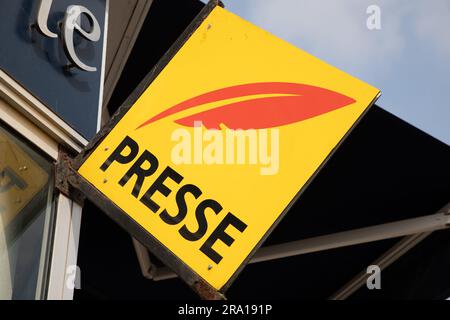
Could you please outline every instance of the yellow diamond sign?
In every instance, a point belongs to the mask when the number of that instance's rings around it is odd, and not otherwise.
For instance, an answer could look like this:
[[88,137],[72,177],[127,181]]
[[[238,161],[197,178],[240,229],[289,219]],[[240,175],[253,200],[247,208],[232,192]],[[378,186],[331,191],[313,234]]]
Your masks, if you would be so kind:
[[169,252],[196,274],[217,290],[224,291],[250,257],[344,137],[379,95],[379,90],[331,66],[262,30],[220,7],[209,5],[209,11],[191,29],[191,34],[179,42],[171,57],[152,73],[151,81],[107,134],[102,137],[94,150],[79,168],[79,173],[135,223],[153,237]]

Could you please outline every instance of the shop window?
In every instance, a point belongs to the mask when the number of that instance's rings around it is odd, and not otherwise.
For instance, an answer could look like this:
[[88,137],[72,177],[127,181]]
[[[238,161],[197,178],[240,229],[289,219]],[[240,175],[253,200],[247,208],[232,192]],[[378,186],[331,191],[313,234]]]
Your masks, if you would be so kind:
[[6,125],[0,121],[0,299],[38,299],[45,298],[49,263],[49,252],[53,222],[53,165],[51,161],[32,148],[26,141]]

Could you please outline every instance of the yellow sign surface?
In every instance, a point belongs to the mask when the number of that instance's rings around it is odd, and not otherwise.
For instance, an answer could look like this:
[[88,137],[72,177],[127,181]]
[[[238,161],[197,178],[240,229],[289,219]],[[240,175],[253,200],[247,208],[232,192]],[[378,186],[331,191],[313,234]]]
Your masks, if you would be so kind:
[[354,124],[379,95],[379,91],[262,30],[221,8],[216,7],[80,168],[79,173],[218,291],[223,288],[260,243],[269,230]]

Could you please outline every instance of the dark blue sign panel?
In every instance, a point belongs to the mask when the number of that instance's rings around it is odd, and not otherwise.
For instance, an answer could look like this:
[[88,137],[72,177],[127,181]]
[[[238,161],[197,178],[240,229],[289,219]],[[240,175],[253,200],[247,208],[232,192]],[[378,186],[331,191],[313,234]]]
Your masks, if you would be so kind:
[[105,36],[106,0],[0,0],[0,68],[17,81],[73,128],[88,140],[97,132],[102,74],[102,61]]

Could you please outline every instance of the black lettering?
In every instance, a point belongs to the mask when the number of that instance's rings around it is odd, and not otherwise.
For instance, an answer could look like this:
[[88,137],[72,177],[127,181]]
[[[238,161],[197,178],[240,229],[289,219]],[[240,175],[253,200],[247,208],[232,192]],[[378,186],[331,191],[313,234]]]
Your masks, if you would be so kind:
[[140,200],[146,206],[155,213],[159,210],[160,206],[151,199],[151,198],[157,190],[166,197],[170,194],[172,190],[165,185],[164,184],[165,180],[169,178],[174,181],[178,184],[183,180],[183,177],[170,167],[166,167],[166,168],[150,187]]
[[205,212],[207,208],[212,209],[216,215],[223,209],[221,205],[216,201],[211,199],[208,199],[203,201],[197,206],[195,214],[198,223],[198,227],[197,231],[193,232],[189,231],[186,225],[182,226],[179,231],[179,232],[186,240],[191,241],[196,241],[203,237],[207,230],[208,226]]
[[[100,168],[102,171],[106,171],[113,162],[116,161],[122,164],[125,164],[130,162],[136,157],[139,152],[139,147],[137,143],[131,138],[127,136],[114,151],[110,156],[102,165]],[[127,147],[131,150],[128,155],[122,155],[122,153]]]
[[215,251],[212,247],[215,242],[219,240],[226,244],[229,248],[235,240],[228,234],[226,232],[227,227],[231,225],[235,228],[242,233],[247,227],[247,225],[235,216],[230,212],[229,212],[225,218],[221,222],[205,242],[200,249],[201,253],[202,252],[218,265],[223,257]]
[[186,217],[187,213],[187,207],[186,202],[185,195],[189,193],[193,195],[196,199],[203,193],[196,185],[189,184],[180,188],[176,195],[176,200],[178,208],[178,213],[174,216],[170,215],[165,208],[161,213],[160,217],[164,222],[170,225],[175,225],[179,223]]
[[[131,167],[118,183],[122,186],[124,186],[134,174],[138,177],[132,191],[132,195],[137,198],[138,197],[143,183],[146,177],[150,176],[155,173],[159,165],[158,160],[153,154],[146,150],[145,150],[135,163]],[[144,170],[143,165],[147,163],[148,168]]]

